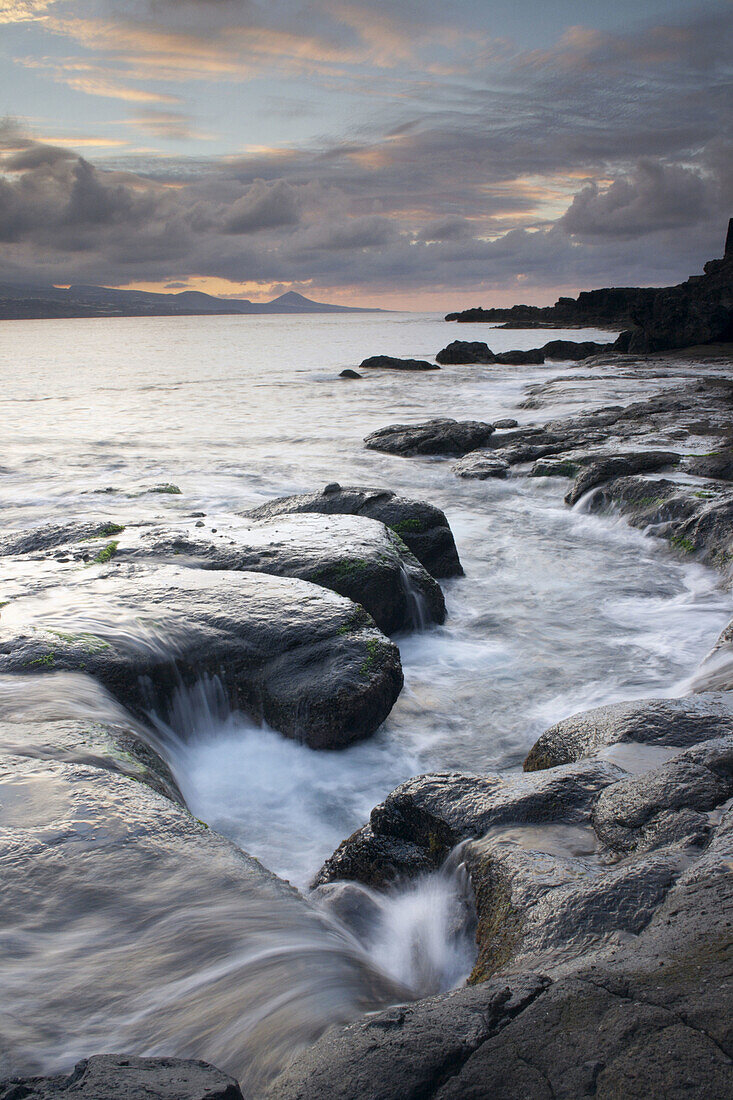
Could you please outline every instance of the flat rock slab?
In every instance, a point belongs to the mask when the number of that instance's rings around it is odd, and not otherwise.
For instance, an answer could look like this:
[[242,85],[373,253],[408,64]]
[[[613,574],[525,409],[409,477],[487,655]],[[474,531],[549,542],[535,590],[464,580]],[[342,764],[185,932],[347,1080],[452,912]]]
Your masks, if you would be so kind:
[[360,363],[359,369],[384,369],[413,372],[438,370],[439,366],[426,360],[406,359],[382,355],[367,358]]
[[535,771],[567,764],[593,754],[610,745],[631,743],[646,746],[663,746],[684,749],[705,740],[733,733],[733,698],[725,692],[710,692],[677,699],[645,699],[599,707],[573,715],[552,726],[539,737],[524,762],[524,771]]
[[[353,602],[308,582],[248,572],[234,573],[160,565],[114,564],[114,560],[100,571],[80,570],[76,578],[69,573],[62,591],[45,590],[41,596],[13,600],[0,618],[0,671],[39,675],[51,671],[84,671],[95,677],[126,707],[143,718],[152,706],[166,719],[179,686],[206,677],[218,677],[233,707],[314,748],[338,748],[371,735],[388,715],[403,685],[399,651],[377,628],[367,613]],[[59,598],[70,610],[56,613],[51,624],[43,615]],[[84,612],[95,621],[93,630],[84,625]]]
[[433,577],[440,578],[463,575],[463,571],[447,519],[442,511],[429,503],[402,497],[389,489],[355,486],[342,486],[335,482],[320,491],[275,499],[242,515],[255,519],[265,519],[292,513],[346,514],[364,516],[383,523],[398,535],[418,560]]
[[0,1100],[85,1100],[200,1100],[244,1100],[237,1081],[205,1062],[170,1058],[140,1058],[117,1055],[98,1055],[78,1062],[70,1074],[0,1081]]
[[366,448],[406,457],[424,455],[450,455],[461,456],[486,444],[494,430],[491,424],[472,421],[458,421],[446,418],[440,418],[416,425],[394,424],[378,430],[365,437]]
[[[114,561],[151,560],[189,564],[211,570],[260,572],[277,576],[297,578],[323,586],[362,605],[382,631],[389,634],[445,621],[445,605],[441,588],[397,535],[382,523],[364,516],[300,514],[292,513],[226,529],[219,524],[216,538],[202,530],[173,531],[161,527],[128,529],[115,539]],[[83,543],[72,548],[75,555],[94,553],[94,547]]]
[[452,467],[452,472],[457,476],[464,479],[482,480],[491,479],[505,479],[509,472],[509,463],[505,460],[485,451],[475,451],[468,454]]

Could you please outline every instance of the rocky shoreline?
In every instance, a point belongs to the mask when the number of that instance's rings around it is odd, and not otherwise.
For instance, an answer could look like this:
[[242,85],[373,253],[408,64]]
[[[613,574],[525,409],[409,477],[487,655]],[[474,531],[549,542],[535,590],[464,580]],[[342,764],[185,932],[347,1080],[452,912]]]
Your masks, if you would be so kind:
[[[421,775],[396,788],[326,862],[314,881],[313,901],[336,884],[377,889],[439,868],[458,849],[470,877],[476,909],[477,961],[467,987],[407,1004],[398,991],[362,983],[367,992],[327,1032],[315,1006],[304,1049],[278,1077],[243,1094],[280,1100],[428,1098],[722,1097],[733,1091],[732,975],[733,875],[733,696],[732,623],[681,699],[641,699],[572,715],[544,732],[527,756],[523,775]],[[147,726],[151,701],[172,720],[177,690],[205,675],[216,678],[231,705],[316,749],[335,749],[375,731],[403,686],[399,649],[389,635],[443,620],[445,607],[438,579],[463,573],[450,526],[439,508],[380,489],[331,484],[318,492],[281,499],[237,517],[226,531],[150,524],[122,527],[113,517],[2,537],[0,554],[19,576],[40,569],[27,597],[19,590],[0,613],[0,760],[5,784],[49,783],[46,825],[54,828],[54,800],[63,797],[106,832],[105,865],[78,852],[72,816],[54,839],[34,838],[33,860],[8,837],[1,856],[8,875],[2,906],[12,914],[41,866],[48,877],[48,921],[59,893],[71,908],[83,906],[86,892],[146,868],[181,880],[163,912],[181,915],[181,940],[191,934],[186,915],[191,883],[203,897],[236,901],[245,882],[262,909],[277,908],[318,924],[320,912],[288,885],[191,817]],[[366,446],[402,458],[444,460],[446,478],[551,477],[570,507],[614,514],[711,567],[729,584],[733,559],[733,353],[725,344],[641,357],[602,351],[575,360],[572,374],[532,386],[520,408],[537,411],[564,397],[580,410],[525,427],[512,420],[389,425],[367,437]],[[237,1082],[202,1062],[109,1055],[80,1063],[70,1076],[13,1078],[0,1083],[0,1100],[152,1096],[161,1100],[242,1097]],[[43,683],[78,684],[79,678],[104,688],[103,720],[49,715],[42,705]],[[616,391],[633,395],[636,378],[660,379],[657,395],[588,409],[583,386],[605,375],[617,380]],[[55,606],[64,591],[78,609],[93,600],[96,626],[73,614],[40,628],[39,605]],[[201,935],[200,950],[211,963],[233,952],[213,929]],[[216,1028],[226,1021],[214,1013],[206,1058],[217,1062]],[[107,607],[115,633],[100,627]]]

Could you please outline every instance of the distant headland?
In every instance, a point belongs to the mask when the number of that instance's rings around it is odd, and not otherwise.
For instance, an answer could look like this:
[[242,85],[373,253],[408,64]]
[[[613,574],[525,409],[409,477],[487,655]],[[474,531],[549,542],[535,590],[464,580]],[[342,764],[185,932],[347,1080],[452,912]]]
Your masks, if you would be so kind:
[[316,302],[292,290],[267,303],[256,303],[249,300],[219,298],[199,291],[185,291],[178,293],[158,293],[83,285],[65,288],[24,284],[0,284],[0,320],[24,319],[78,318],[112,316],[169,316],[214,315],[353,313],[372,313],[385,311],[372,308],[351,307]]
[[603,327],[628,330],[621,335],[616,350],[645,353],[716,342],[733,341],[733,217],[729,223],[723,259],[711,260],[704,265],[704,274],[690,277],[686,282],[670,287],[611,287],[580,293],[577,298],[562,297],[552,306],[543,307],[521,304],[506,308],[473,308],[446,315],[446,321],[469,322],[504,322],[508,328],[534,328]]

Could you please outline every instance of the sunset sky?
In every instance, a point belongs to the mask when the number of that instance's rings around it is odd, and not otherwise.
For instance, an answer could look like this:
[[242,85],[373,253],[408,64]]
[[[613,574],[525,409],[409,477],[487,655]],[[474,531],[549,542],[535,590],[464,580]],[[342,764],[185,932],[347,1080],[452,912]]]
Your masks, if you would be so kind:
[[733,3],[680,0],[475,0],[310,0],[0,0],[0,282],[89,283],[155,289],[191,288],[261,300],[291,289],[331,302],[436,310],[524,301],[543,303],[598,285],[661,284],[680,281],[722,250],[727,220],[733,213]]

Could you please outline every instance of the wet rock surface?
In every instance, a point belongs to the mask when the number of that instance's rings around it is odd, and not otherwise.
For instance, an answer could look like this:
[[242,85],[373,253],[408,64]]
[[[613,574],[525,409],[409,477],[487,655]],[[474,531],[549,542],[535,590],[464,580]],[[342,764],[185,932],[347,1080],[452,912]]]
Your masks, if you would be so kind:
[[505,479],[509,472],[509,463],[504,459],[497,457],[490,452],[480,451],[471,452],[452,467],[453,473],[462,478],[484,480],[491,478]]
[[584,494],[597,485],[614,478],[644,472],[654,472],[678,464],[681,456],[675,452],[652,451],[634,453],[604,457],[586,466],[576,479],[572,488],[565,498],[565,502],[570,505],[575,504]]
[[733,698],[725,692],[710,692],[676,699],[646,699],[604,706],[570,716],[546,730],[535,743],[524,762],[524,770],[531,771],[551,768],[578,760],[610,745],[627,744],[646,746],[659,746],[682,749],[712,738],[733,734]]
[[[445,621],[445,604],[439,584],[424,569],[397,534],[378,521],[355,515],[286,514],[227,529],[218,528],[216,540],[208,532],[152,526],[118,535],[114,558],[116,562],[147,560],[193,566],[216,571],[257,572],[309,581],[346,597],[363,606],[383,632],[391,633]],[[91,560],[95,547],[85,542],[72,546],[72,554]]]
[[0,1081],[0,1100],[56,1100],[62,1098],[77,1098],[81,1100],[171,1100],[244,1100],[236,1080],[205,1062],[170,1058],[141,1058],[113,1055],[97,1055],[79,1062],[69,1074]]
[[266,519],[291,513],[349,514],[363,516],[379,521],[395,532],[433,577],[440,578],[463,575],[454,539],[444,512],[429,503],[405,498],[388,489],[354,486],[345,487],[333,482],[321,491],[277,499],[243,514],[254,519]]
[[415,425],[396,424],[379,429],[365,438],[367,448],[401,456],[438,455],[461,456],[487,443],[494,430],[493,425],[475,421],[458,421],[447,418],[441,418]]
[[342,846],[321,874],[358,878],[362,848],[393,841],[404,859],[399,873],[409,874],[410,844],[426,853],[474,833],[463,851],[476,898],[478,955],[471,986],[329,1032],[279,1076],[269,1096],[307,1100],[324,1094],[345,1100],[363,1096],[499,1097],[514,1100],[518,1094],[543,1097],[618,1097],[727,1095],[733,1088],[733,946],[731,935],[733,828],[733,741],[729,703],[723,696],[641,702],[597,709],[569,720],[585,751],[628,739],[680,749],[660,766],[634,776],[601,761],[552,768],[543,773],[549,782],[532,788],[514,777],[429,776],[401,786],[372,814],[371,823]]
[[[75,625],[72,612],[44,630],[42,618],[24,613],[24,600],[15,600],[0,620],[0,671],[38,676],[51,671],[83,671],[93,676],[130,710],[143,717],[151,706],[167,719],[179,686],[207,676],[218,678],[233,707],[314,748],[337,748],[370,735],[387,716],[403,685],[399,651],[376,627],[367,613],[353,602],[307,582],[252,573],[232,573],[165,565],[112,564],[103,564],[101,578],[80,570],[77,578],[67,577],[66,586],[82,604],[90,601],[112,627],[106,636]],[[119,617],[149,627],[127,634],[113,629]],[[44,590],[43,599],[53,598],[52,590]]]

